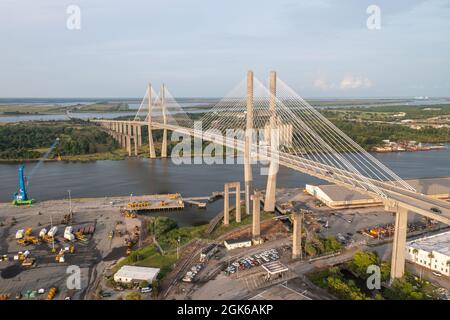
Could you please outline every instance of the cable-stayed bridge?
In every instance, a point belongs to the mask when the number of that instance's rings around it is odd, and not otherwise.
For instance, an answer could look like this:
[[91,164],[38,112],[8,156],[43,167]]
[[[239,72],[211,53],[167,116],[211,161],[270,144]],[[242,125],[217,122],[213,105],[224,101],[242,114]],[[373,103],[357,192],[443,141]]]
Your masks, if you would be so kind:
[[252,164],[257,160],[268,163],[264,210],[274,212],[277,169],[279,165],[284,166],[352,190],[358,191],[383,201],[386,210],[396,214],[391,273],[391,279],[403,276],[408,212],[413,212],[446,224],[450,224],[450,203],[432,198],[418,192],[387,167],[367,152],[335,126],[272,72],[270,73],[267,87],[257,79],[250,70],[246,77],[227,95],[210,109],[197,121],[192,120],[174,98],[163,84],[158,94],[149,85],[134,119],[129,121],[111,120],[95,120],[106,128],[131,155],[133,146],[136,156],[138,147],[142,145],[142,126],[148,126],[149,157],[155,159],[156,153],[153,138],[153,130],[163,130],[163,136],[160,157],[167,157],[168,143],[168,130],[180,135],[209,141],[227,150],[226,155],[234,157],[236,152],[243,156],[244,170],[246,212],[250,215],[251,201],[253,190]]

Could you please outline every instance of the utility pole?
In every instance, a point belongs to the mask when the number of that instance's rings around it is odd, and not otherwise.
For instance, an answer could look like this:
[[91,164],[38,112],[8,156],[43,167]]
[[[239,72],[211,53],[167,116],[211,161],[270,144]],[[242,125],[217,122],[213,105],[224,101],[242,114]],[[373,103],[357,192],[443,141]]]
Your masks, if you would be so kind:
[[69,198],[69,212],[70,218],[72,221],[73,217],[72,207],[71,198],[71,191],[69,188],[68,192]]

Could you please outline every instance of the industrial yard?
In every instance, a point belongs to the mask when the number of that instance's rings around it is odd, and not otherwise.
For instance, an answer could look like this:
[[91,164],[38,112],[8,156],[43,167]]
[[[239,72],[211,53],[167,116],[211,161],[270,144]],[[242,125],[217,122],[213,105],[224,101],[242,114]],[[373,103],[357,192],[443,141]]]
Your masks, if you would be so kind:
[[[213,224],[197,227],[204,232],[211,228],[208,233],[199,233],[199,238],[192,238],[180,248],[180,256],[178,260],[170,253],[165,253],[154,236],[146,235],[149,216],[140,214],[153,205],[159,206],[160,216],[164,216],[164,206],[181,205],[182,198],[180,194],[93,198],[36,202],[30,206],[13,206],[9,203],[0,203],[0,244],[1,250],[0,275],[1,293],[11,299],[120,299],[138,293],[140,299],[255,299],[288,297],[294,299],[328,299],[333,297],[317,288],[303,276],[309,271],[348,261],[357,250],[371,250],[392,240],[394,217],[379,207],[367,207],[336,209],[328,207],[309,194],[303,188],[277,189],[277,203],[278,213],[271,215],[263,214],[259,229],[262,244],[252,242],[254,227],[244,214],[242,223],[231,222],[235,217],[234,209],[230,208],[230,226],[223,226],[223,213],[212,219]],[[152,247],[158,248],[159,254],[175,261],[170,272],[159,275],[159,292],[153,293],[151,283],[145,286],[115,284],[112,288],[105,279],[117,272],[117,263],[134,251]],[[302,259],[292,259],[292,232],[289,218],[291,212],[302,212],[305,231],[304,241],[312,243],[312,247],[305,251]],[[439,231],[443,226],[429,221],[418,215],[411,215],[408,232],[410,236],[419,236],[426,233]],[[81,288],[70,289],[68,282],[70,266],[79,266],[81,276]],[[341,250],[320,252],[319,239],[336,239]],[[385,259],[389,258],[389,251],[384,251]]]
[[[73,218],[67,222],[67,216],[70,210],[68,200],[55,200],[35,203],[31,206],[12,207],[10,203],[0,203],[0,240],[1,256],[7,256],[6,260],[0,262],[0,282],[3,294],[10,294],[11,299],[19,293],[34,292],[44,289],[45,294],[37,295],[38,299],[47,299],[47,294],[51,287],[58,288],[54,298],[61,299],[82,299],[91,293],[90,289],[94,285],[97,275],[102,273],[102,268],[113,261],[115,249],[124,247],[124,239],[113,236],[118,221],[123,221],[124,234],[133,232],[136,226],[140,227],[140,221],[136,219],[127,219],[120,214],[119,205],[127,203],[128,198],[118,197],[114,198],[88,199],[72,199]],[[68,290],[66,283],[68,267],[74,265],[80,267],[81,275],[81,290]],[[30,230],[30,236],[37,242],[24,245],[19,244],[16,236],[17,230]],[[39,233],[43,228],[50,230],[52,226],[59,229],[52,239],[40,239]],[[29,251],[29,257],[34,262],[30,265],[23,265],[22,261],[13,259],[24,252]],[[71,242],[63,237],[65,229],[70,225],[74,230],[81,230],[74,233],[74,237]],[[58,261],[61,256],[65,257]]]

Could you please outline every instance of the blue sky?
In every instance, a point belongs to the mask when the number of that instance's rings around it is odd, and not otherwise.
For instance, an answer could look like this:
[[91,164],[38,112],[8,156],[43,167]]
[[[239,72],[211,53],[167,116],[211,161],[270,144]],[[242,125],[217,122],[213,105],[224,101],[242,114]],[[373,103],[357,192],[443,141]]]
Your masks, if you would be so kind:
[[[320,0],[303,1],[295,0],[260,1],[164,0],[139,1],[135,0],[1,0],[0,8],[0,97],[141,97],[149,80],[157,86],[164,81],[176,97],[212,97],[223,96],[243,78],[248,69],[253,69],[257,78],[266,79],[269,70],[277,70],[279,76],[304,97],[392,97],[415,96],[450,96],[450,0],[410,1]],[[381,30],[370,30],[366,27],[367,7],[372,4],[379,5],[381,12]],[[66,26],[68,6],[74,4],[81,8],[81,30],[69,30]]]

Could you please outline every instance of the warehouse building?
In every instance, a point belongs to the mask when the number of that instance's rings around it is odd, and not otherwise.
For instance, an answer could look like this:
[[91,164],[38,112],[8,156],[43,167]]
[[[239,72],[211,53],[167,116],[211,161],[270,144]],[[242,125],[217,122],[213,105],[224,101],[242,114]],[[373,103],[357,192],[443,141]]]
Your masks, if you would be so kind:
[[231,250],[239,248],[250,247],[252,246],[252,239],[250,238],[238,238],[234,239],[229,239],[224,241],[224,244],[227,249],[227,250]]
[[157,275],[159,274],[160,270],[159,268],[141,267],[126,265],[120,268],[114,275],[114,282],[127,283],[143,281],[145,280],[150,283],[157,279]]
[[440,273],[447,276],[450,276],[449,272],[450,268],[450,231],[422,238],[407,242],[406,251],[406,259],[414,263]]
[[[305,191],[331,208],[344,208],[367,207],[382,205],[382,202],[362,193],[355,191],[336,185],[321,185],[317,186],[311,185],[306,185]],[[410,185],[419,193],[421,193],[437,199],[448,200],[450,199],[450,177],[446,177],[444,178],[434,178],[416,179],[404,180]]]

